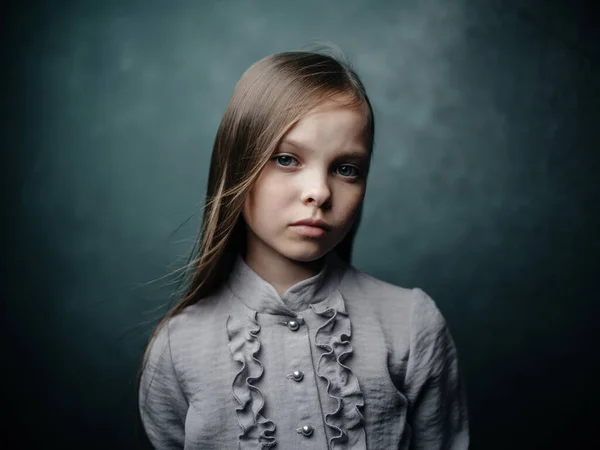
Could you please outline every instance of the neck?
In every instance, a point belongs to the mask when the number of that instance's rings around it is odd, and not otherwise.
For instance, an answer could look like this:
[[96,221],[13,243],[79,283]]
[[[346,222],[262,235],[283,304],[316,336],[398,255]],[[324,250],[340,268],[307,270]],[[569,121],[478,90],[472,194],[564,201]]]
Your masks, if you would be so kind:
[[244,259],[247,265],[262,278],[273,286],[281,297],[288,289],[299,282],[312,277],[318,274],[323,266],[325,260],[324,256],[314,261],[306,262],[298,261],[287,258],[282,255],[275,252],[254,252],[248,249],[244,255]]

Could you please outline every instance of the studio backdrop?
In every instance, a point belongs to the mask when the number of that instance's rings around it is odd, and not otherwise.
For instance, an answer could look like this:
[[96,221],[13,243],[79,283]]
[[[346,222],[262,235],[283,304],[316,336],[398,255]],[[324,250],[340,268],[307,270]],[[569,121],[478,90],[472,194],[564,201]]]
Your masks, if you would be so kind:
[[361,225],[355,242],[353,262],[358,269],[397,285],[422,288],[436,301],[454,336],[468,395],[472,443],[475,449],[590,448],[597,417],[597,349],[599,218],[599,53],[593,39],[599,35],[586,11],[572,2],[498,0],[186,1],[17,1],[2,14],[2,141],[5,227],[3,253],[4,388],[9,422],[5,434],[17,436],[21,447],[144,449],[136,419],[136,377],[142,350],[151,330],[173,299],[178,277],[168,274],[185,264],[199,229],[213,139],[236,81],[251,64],[270,53],[300,49],[321,40],[339,45],[364,81],[376,114],[375,150]]

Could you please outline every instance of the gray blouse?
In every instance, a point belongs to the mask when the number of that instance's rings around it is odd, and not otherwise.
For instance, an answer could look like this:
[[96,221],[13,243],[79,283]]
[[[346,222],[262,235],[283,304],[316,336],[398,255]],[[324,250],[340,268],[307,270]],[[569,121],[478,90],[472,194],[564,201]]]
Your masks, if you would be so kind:
[[459,374],[457,352],[447,325],[435,303],[423,290],[398,287],[358,271],[331,251],[320,274],[292,285],[281,297],[272,285],[255,273],[238,254],[228,281],[216,293],[188,307],[161,329],[149,350],[139,392],[139,409],[145,430],[155,449],[307,449],[468,449],[469,430],[465,388]]

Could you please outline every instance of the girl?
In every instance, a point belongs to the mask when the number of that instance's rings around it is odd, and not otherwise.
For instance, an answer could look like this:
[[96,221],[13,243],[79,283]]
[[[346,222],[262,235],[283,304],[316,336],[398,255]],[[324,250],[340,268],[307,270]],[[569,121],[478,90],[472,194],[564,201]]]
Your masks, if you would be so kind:
[[394,286],[358,271],[350,264],[352,243],[360,218],[374,141],[374,119],[371,104],[355,71],[335,58],[313,52],[285,52],[264,58],[250,67],[238,81],[217,133],[212,154],[203,222],[188,292],[157,326],[145,351],[139,386],[139,413],[146,433],[155,449],[328,449],[467,449],[469,441],[467,409],[453,339],[436,303],[422,290]]

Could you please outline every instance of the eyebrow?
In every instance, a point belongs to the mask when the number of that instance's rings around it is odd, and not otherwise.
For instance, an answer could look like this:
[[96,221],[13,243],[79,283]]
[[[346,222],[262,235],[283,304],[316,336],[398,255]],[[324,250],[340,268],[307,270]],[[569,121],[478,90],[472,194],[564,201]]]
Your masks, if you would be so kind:
[[[370,155],[367,151],[363,150],[348,150],[343,152],[338,158],[351,158],[359,160],[368,160]],[[281,145],[287,145],[295,147],[302,150],[310,150],[308,147],[299,142],[287,139],[281,141]]]

